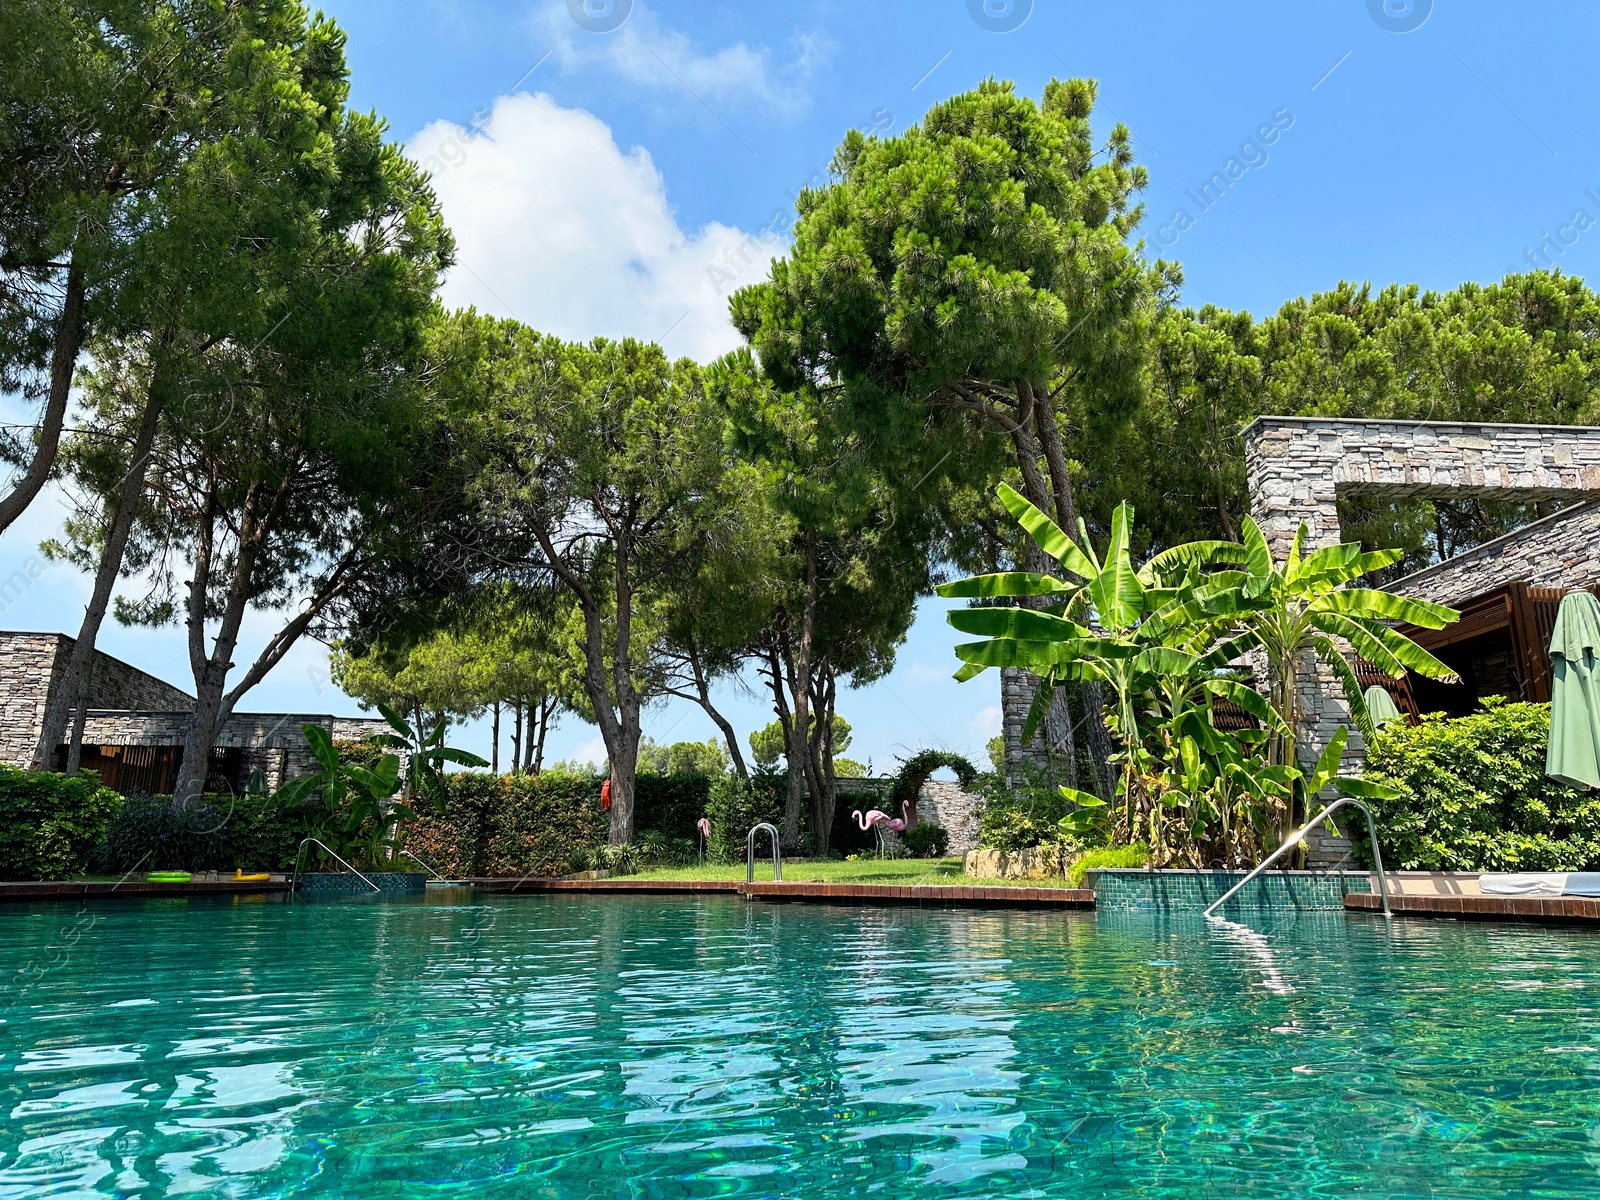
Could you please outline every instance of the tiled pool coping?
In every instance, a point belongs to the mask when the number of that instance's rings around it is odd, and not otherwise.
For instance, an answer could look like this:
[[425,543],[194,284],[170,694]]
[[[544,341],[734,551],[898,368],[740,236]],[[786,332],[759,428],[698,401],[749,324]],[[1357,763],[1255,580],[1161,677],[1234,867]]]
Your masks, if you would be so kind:
[[741,881],[599,879],[595,880],[529,879],[517,880],[477,879],[464,882],[487,891],[503,893],[635,893],[639,894],[710,893],[736,894],[757,900],[871,904],[921,904],[954,907],[1045,907],[1093,909],[1094,893],[1086,889],[952,885],[899,886],[791,881],[745,883]]
[[43,899],[102,898],[280,893],[290,891],[290,884],[285,881],[192,881],[180,883],[153,883],[142,880],[132,880],[125,882],[86,882],[68,881],[0,882],[0,901],[23,901]]
[[[1391,912],[1411,916],[1453,917],[1466,919],[1539,921],[1586,924],[1600,924],[1600,898],[1570,897],[1525,897],[1469,895],[1390,895]],[[1381,900],[1376,894],[1351,893],[1344,897],[1344,906],[1348,911],[1381,912]]]

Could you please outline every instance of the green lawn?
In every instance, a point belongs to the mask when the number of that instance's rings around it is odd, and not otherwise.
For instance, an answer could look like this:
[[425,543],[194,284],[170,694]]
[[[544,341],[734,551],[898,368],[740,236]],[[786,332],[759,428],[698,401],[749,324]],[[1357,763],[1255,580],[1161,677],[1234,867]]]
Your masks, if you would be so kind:
[[[961,858],[931,859],[889,859],[863,858],[856,861],[826,861],[784,860],[783,881],[876,884],[900,886],[941,885],[1067,887],[1064,878],[1017,880],[983,879],[965,876]],[[745,880],[746,869],[743,865],[727,866],[708,864],[704,866],[649,869],[629,878],[649,880]],[[756,881],[771,880],[771,859],[756,861]]]

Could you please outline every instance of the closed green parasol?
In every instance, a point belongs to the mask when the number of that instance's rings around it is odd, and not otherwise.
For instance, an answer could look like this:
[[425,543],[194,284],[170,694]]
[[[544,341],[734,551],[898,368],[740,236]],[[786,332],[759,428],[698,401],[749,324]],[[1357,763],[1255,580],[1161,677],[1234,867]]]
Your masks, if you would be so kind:
[[1374,728],[1382,728],[1386,723],[1401,720],[1401,714],[1388,690],[1380,685],[1374,685],[1365,690],[1364,700],[1371,723]]
[[1600,651],[1600,604],[1590,592],[1575,589],[1564,597],[1559,608],[1550,650],[1554,668],[1550,733],[1546,771],[1552,779],[1583,789],[1600,788],[1600,679],[1597,675],[1597,655]]

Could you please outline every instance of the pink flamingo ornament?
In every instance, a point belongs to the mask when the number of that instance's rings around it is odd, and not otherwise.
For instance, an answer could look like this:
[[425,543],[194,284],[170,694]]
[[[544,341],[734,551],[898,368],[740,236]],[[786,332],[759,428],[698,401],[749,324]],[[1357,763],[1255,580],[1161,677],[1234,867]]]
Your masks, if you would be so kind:
[[896,833],[903,832],[907,827],[909,820],[909,801],[902,801],[902,816],[898,818],[885,818],[885,824],[887,828]]
[[710,833],[710,823],[708,818],[702,817],[696,821],[696,828],[701,841],[700,849],[702,861],[704,860]]
[[888,814],[880,810],[872,809],[863,814],[861,810],[853,810],[852,815],[857,822],[859,829],[864,832],[874,828],[880,823],[891,821]]

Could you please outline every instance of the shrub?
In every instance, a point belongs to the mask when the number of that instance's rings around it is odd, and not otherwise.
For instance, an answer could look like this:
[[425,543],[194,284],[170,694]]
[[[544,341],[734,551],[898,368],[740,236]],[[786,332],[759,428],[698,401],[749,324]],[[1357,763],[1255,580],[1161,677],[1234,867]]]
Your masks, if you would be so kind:
[[1080,888],[1084,885],[1086,872],[1091,869],[1118,868],[1139,868],[1148,865],[1150,857],[1150,848],[1142,843],[1130,846],[1103,847],[1087,851],[1079,855],[1068,867],[1066,877],[1071,887]]
[[[1600,795],[1583,795],[1544,776],[1551,713],[1547,704],[1507,703],[1492,697],[1481,710],[1460,718],[1428,717],[1415,727],[1393,723],[1380,732],[1370,748],[1365,777],[1395,785],[1407,793],[1403,799],[1370,801],[1388,868],[1437,871],[1576,870],[1600,868]],[[1356,842],[1365,854],[1364,837]]]
[[446,776],[447,800],[444,813],[425,811],[408,828],[408,847],[434,869],[448,876],[558,875],[572,869],[574,857],[605,844],[609,820],[599,804],[600,781],[593,776],[548,772],[542,774],[497,776],[479,772],[458,772]]
[[80,772],[77,776],[29,771],[0,764],[0,878],[19,880],[64,879],[86,872],[93,849],[101,842],[123,800],[119,794],[102,786],[93,772]]
[[1053,845],[1066,840],[1057,822],[1074,809],[1074,805],[1039,777],[1030,777],[1021,787],[1011,788],[1001,774],[993,773],[978,776],[975,789],[982,801],[979,823],[979,844],[985,848],[1012,852],[1040,845]]
[[915,857],[942,857],[947,853],[949,840],[947,831],[940,825],[929,822],[921,822],[900,834],[902,843],[910,854]]
[[[787,775],[780,771],[757,770],[747,782],[732,774],[712,779],[706,809],[711,829],[708,845],[708,856],[712,862],[733,863],[743,861],[746,853],[746,834],[756,824],[765,820],[781,827]],[[764,838],[760,849],[765,852]]]
[[288,871],[293,868],[295,855],[318,802],[291,807],[269,797],[249,795],[208,795],[180,809],[174,806],[172,797],[137,795],[126,798],[91,856],[95,869],[110,873],[157,870],[205,870]]
[[635,803],[635,839],[651,831],[668,838],[694,838],[696,821],[706,814],[709,794],[713,780],[720,777],[697,773],[636,776]]

